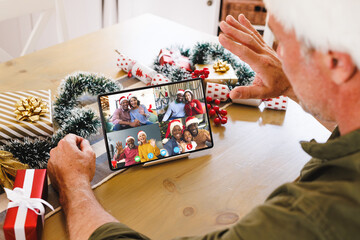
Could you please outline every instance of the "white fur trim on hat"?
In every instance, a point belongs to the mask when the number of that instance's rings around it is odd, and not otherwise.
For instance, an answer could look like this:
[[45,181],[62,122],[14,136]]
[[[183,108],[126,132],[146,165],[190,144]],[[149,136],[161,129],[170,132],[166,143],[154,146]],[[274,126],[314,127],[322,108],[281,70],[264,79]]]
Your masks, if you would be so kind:
[[196,117],[195,117],[187,121],[186,122],[186,127],[187,127],[192,124],[195,123],[197,123],[198,125],[199,121]]
[[138,139],[139,139],[140,134],[145,134],[146,138],[147,136],[147,134],[143,131],[139,131],[137,135]]
[[177,121],[173,122],[172,122],[170,126],[170,133],[172,136],[172,131],[175,126],[179,126],[182,130],[183,126],[182,123]]
[[193,96],[193,92],[189,89],[186,89],[184,92],[184,95],[186,92],[190,92]]
[[294,30],[298,39],[306,44],[305,46],[313,48],[317,50],[325,52],[329,50],[345,52],[349,54],[352,58],[357,67],[360,67],[360,47],[358,46],[360,41],[360,33],[358,23],[360,19],[360,1],[358,0],[306,0],[293,0],[289,1],[279,0],[264,0],[269,13],[275,17],[284,27],[287,30]]
[[131,136],[128,136],[126,139],[126,143],[129,139],[133,139],[135,142],[135,138]]

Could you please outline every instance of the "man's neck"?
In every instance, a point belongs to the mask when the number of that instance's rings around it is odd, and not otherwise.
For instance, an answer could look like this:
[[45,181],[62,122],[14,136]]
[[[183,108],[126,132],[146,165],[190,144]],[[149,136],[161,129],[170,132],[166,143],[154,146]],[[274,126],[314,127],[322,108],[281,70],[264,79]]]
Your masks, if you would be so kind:
[[359,100],[360,96],[359,92],[360,84],[360,75],[359,73],[357,80],[349,83],[350,85],[345,88],[340,89],[339,96],[340,96],[337,100],[337,105],[336,109],[335,118],[339,128],[341,135],[344,135],[360,128],[360,115]]

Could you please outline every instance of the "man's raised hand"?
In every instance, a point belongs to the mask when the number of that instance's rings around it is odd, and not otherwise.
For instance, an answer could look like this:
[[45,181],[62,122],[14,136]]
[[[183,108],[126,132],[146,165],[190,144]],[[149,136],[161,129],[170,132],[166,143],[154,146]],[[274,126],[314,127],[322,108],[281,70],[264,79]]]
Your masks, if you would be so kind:
[[242,86],[234,88],[230,93],[230,98],[234,99],[241,98],[239,99],[256,98],[260,99],[263,98],[277,97],[281,95],[286,95],[293,98],[295,97],[290,84],[282,68],[282,65],[275,51],[265,43],[261,36],[253,27],[243,14],[239,14],[238,22],[233,16],[227,16],[225,21],[220,22],[220,27],[223,33],[219,37],[220,43],[227,49],[239,57],[240,59],[249,64],[256,74],[253,84],[250,86]]

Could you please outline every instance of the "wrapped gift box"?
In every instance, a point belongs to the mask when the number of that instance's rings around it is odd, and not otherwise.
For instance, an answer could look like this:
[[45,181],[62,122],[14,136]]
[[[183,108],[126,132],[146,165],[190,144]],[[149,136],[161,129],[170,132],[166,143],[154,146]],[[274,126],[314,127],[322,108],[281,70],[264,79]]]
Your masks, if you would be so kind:
[[221,72],[215,72],[214,68],[213,67],[214,64],[196,64],[195,67],[195,69],[201,70],[204,68],[208,68],[210,72],[208,78],[205,79],[206,84],[208,82],[221,84],[225,84],[229,83],[231,85],[235,85],[238,81],[238,79],[236,75],[234,70],[230,64],[229,67],[230,67],[228,71],[223,73]]
[[[38,90],[36,91],[24,91],[8,92],[0,93],[0,140],[8,139],[29,137],[48,136],[52,136],[54,130],[53,125],[51,110],[51,90]],[[44,115],[39,118],[41,119],[35,122],[27,121],[18,121],[16,117],[15,110],[15,105],[21,97],[27,98],[30,97],[34,97],[41,98],[43,102],[47,103],[48,108],[49,112]]]
[[[14,207],[8,208],[5,219],[3,227],[5,238],[6,240],[15,239],[21,239],[32,240],[41,239],[42,232],[44,219],[44,215],[37,215],[34,211],[23,206]],[[16,176],[14,184],[14,189],[19,188],[23,189],[24,197],[29,198],[37,198],[46,199],[47,195],[47,189],[48,185],[47,182],[46,169],[29,169],[25,170],[18,170]]]
[[179,67],[183,68],[188,71],[191,72],[192,70],[189,58],[181,55],[180,51],[178,50],[161,49],[159,54],[158,57],[158,58],[160,65],[168,64],[173,65],[179,66]]

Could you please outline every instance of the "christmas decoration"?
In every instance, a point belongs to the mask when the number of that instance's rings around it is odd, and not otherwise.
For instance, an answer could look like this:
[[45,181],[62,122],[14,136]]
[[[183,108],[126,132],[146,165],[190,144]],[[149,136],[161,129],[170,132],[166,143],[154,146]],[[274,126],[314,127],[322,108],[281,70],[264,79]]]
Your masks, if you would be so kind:
[[229,71],[230,67],[229,63],[228,65],[226,60],[225,62],[224,60],[224,62],[220,60],[218,60],[218,61],[214,63],[213,68],[217,74],[219,72],[224,73],[228,71]]
[[[20,91],[0,93],[0,112],[1,116],[0,123],[0,140],[18,138],[46,136],[52,136],[53,132],[53,123],[50,108],[46,107],[51,105],[51,94],[50,90],[38,90],[36,91]],[[21,120],[29,120],[27,121],[19,121]],[[17,109],[14,111],[14,106]]]
[[154,85],[163,84],[167,82],[170,82],[170,80],[161,74],[159,74],[154,70],[143,64],[130,58],[116,50],[115,50],[119,55],[118,62],[117,66],[122,70],[128,73],[129,78],[130,77],[134,76],[135,77],[144,83],[148,85]]
[[15,159],[11,153],[6,151],[0,151],[0,185],[1,189],[6,188],[12,189],[13,187],[14,180],[16,175],[16,171],[20,169],[27,169],[28,165],[20,163],[17,159]]
[[191,72],[192,70],[189,58],[185,56],[181,55],[180,50],[178,49],[170,49],[172,50],[166,49],[161,49],[158,58],[158,62],[159,60],[160,65],[168,64],[177,66]]
[[[217,60],[227,61],[234,70],[237,77],[237,81],[234,84],[238,86],[250,85],[252,82],[255,74],[250,67],[220,45],[214,43],[206,42],[204,43],[197,43],[192,49],[180,47],[171,47],[172,50],[177,48],[182,56],[189,57],[193,65],[200,64],[209,64]],[[161,64],[157,56],[154,62],[154,70],[157,72],[162,74],[168,78],[173,82],[176,82],[191,78],[191,73],[180,67],[170,63]],[[206,67],[212,69],[212,65]]]
[[42,139],[38,138],[34,139],[27,138],[21,139],[12,139],[4,143],[0,150],[10,151],[20,162],[27,164],[32,168],[46,168],[51,148],[56,147],[58,142],[67,134],[72,133],[80,136],[86,138],[97,132],[101,124],[99,119],[93,110],[82,108],[78,100],[81,95],[86,94],[94,96],[104,93],[122,90],[122,86],[117,84],[110,79],[96,74],[84,73],[76,73],[65,78],[60,85],[58,96],[54,104],[54,121],[58,128],[57,132],[53,136]]
[[30,96],[27,98],[21,97],[19,101],[15,104],[16,108],[14,112],[17,116],[16,115],[17,120],[22,121],[30,120],[31,122],[35,122],[39,120],[41,115],[42,116],[49,112],[49,110],[47,106],[47,103],[42,101],[42,98],[30,97]]
[[280,96],[276,98],[263,99],[263,100],[265,104],[265,108],[267,108],[277,110],[285,110],[287,109],[288,99],[286,96]]
[[32,240],[41,239],[41,236],[44,222],[43,219],[45,212],[43,204],[54,210],[52,206],[44,200],[47,196],[47,182],[46,169],[29,169],[27,170],[18,170],[17,172],[13,190],[5,189],[8,199],[10,200],[3,227],[5,239],[9,240],[14,239],[25,239]]
[[199,78],[199,77],[204,80],[208,77],[210,72],[208,68],[204,68],[201,70],[196,69],[192,74],[192,78]]
[[[262,99],[232,99],[230,100],[234,103],[245,105],[258,107],[263,101],[266,109],[267,108],[277,110],[285,110],[287,109],[287,105],[288,99],[286,96],[281,96],[276,98]],[[230,91],[230,89],[234,87],[232,86],[231,86],[223,84],[211,83],[207,83],[206,92],[207,98],[215,99],[219,100],[223,102],[230,101],[229,97]],[[210,102],[212,101],[207,101]]]
[[[203,80],[207,83],[213,83],[226,84],[235,85],[238,83],[238,79],[233,68],[227,64],[227,68],[225,67],[221,67],[223,63],[219,63],[220,59],[217,63],[211,64],[196,64],[195,67],[196,70],[209,69],[209,73],[207,78]],[[220,64],[219,66],[216,64]],[[214,65],[216,65],[215,69]]]
[[[224,109],[220,109],[218,105],[220,104],[220,100],[218,99],[213,99],[212,97],[208,96],[206,99],[208,105],[207,106],[209,110],[209,115],[210,117],[214,117],[215,115],[214,122],[216,126],[218,126],[222,124],[224,124],[223,125],[227,123],[227,119],[226,114],[227,116],[227,111]],[[213,101],[214,105],[212,103]]]
[[206,94],[207,96],[215,99],[216,98],[217,98],[221,101],[228,101],[229,97],[230,90],[228,86],[224,84],[221,84],[208,82],[206,88]]

